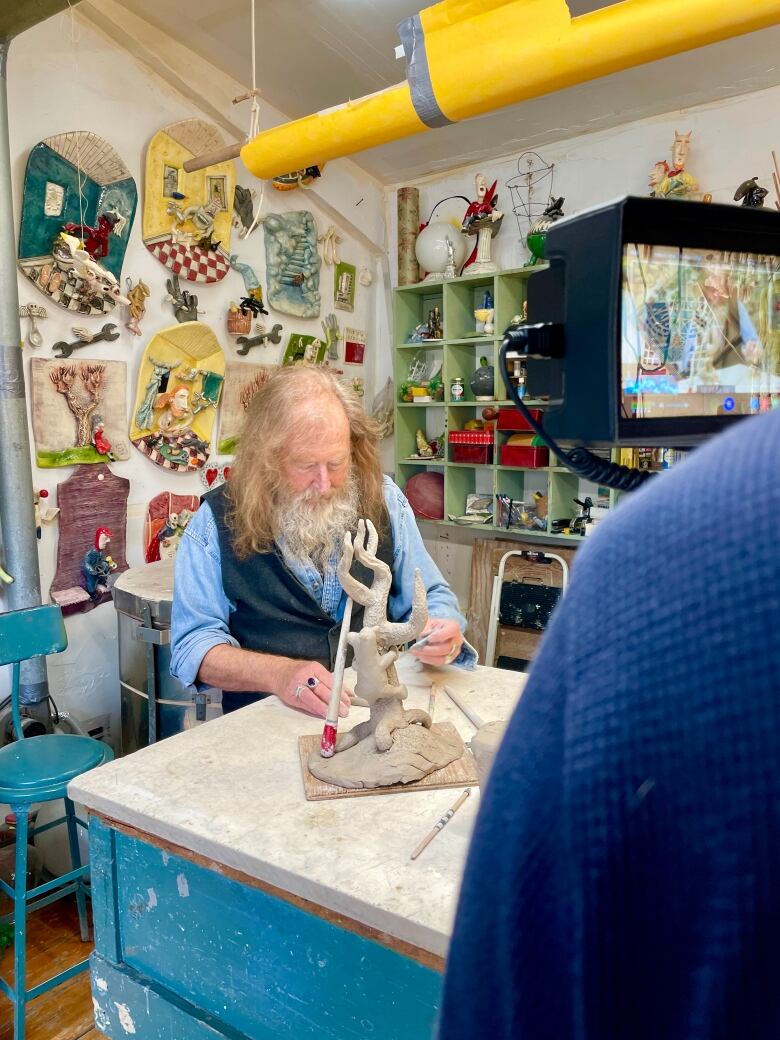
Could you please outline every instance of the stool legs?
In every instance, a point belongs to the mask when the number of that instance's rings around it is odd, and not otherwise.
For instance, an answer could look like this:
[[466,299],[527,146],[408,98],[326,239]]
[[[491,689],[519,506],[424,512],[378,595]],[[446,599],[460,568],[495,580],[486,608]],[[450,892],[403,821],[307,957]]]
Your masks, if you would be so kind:
[[24,1040],[25,1030],[26,986],[26,893],[27,877],[28,807],[12,806],[16,821],[16,844],[14,894],[14,986],[15,997],[13,1040]]
[[[71,863],[74,870],[82,867],[78,837],[78,826],[73,802],[67,796],[64,800],[67,824]],[[90,938],[83,878],[78,878],[76,892],[81,938],[83,942],[88,942]]]

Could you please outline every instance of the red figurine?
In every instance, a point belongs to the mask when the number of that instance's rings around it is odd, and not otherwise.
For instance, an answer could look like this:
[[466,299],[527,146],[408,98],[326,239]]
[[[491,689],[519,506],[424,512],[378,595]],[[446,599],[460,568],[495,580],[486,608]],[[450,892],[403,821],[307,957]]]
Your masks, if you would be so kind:
[[114,213],[104,213],[99,216],[97,228],[82,224],[68,223],[64,225],[64,230],[70,234],[79,234],[82,238],[85,234],[84,249],[94,259],[105,258],[109,252],[109,238],[119,218]]
[[100,455],[104,455],[109,459],[113,461],[114,457],[111,446],[104,432],[104,422],[103,417],[98,414],[94,414],[92,418],[92,442],[96,450]]
[[[475,176],[476,199],[470,203],[462,220],[461,231],[465,234],[477,234],[473,226],[482,221],[494,222],[501,219],[503,215],[496,210],[498,199],[496,190],[497,180],[489,188],[485,176],[480,173]],[[477,257],[478,249],[478,243],[463,266],[463,270],[473,264]]]

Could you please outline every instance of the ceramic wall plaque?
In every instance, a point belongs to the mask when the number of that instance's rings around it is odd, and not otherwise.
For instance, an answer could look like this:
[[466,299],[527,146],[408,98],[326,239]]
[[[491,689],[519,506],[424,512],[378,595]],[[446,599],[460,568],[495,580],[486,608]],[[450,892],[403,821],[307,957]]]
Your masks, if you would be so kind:
[[[51,599],[60,605],[64,615],[87,611],[111,599],[109,588],[114,578],[128,568],[126,557],[126,528],[129,481],[112,473],[107,465],[94,466],[78,466],[73,474],[57,487],[57,503],[60,510],[59,535],[56,572],[50,590]],[[98,579],[91,595],[87,588],[88,583],[84,566],[87,555],[97,557],[99,552],[106,571],[105,581]],[[109,539],[97,537],[101,528],[110,532]],[[98,542],[102,543],[102,550],[95,551]]]
[[365,361],[366,335],[365,331],[347,326],[344,330],[344,360],[345,364],[363,365]]
[[287,366],[304,362],[321,365],[325,361],[327,350],[327,344],[323,339],[306,334],[292,333],[290,337],[282,361],[282,365]]
[[199,507],[200,499],[195,495],[181,495],[167,491],[155,496],[149,503],[144,529],[144,559],[148,563],[174,557],[185,529]]
[[354,265],[342,261],[334,267],[334,308],[350,312],[354,311],[354,306],[356,283],[356,269]]
[[196,155],[224,147],[225,141],[215,126],[198,119],[188,119],[165,127],[152,138],[147,148],[143,214],[143,240],[148,250],[165,266],[181,279],[204,284],[219,282],[230,269],[229,257],[236,178],[233,161],[226,161],[192,173],[185,173],[183,163]]
[[253,397],[278,366],[233,362],[227,362],[225,384],[220,412],[218,455],[232,455],[235,451],[246,411]]
[[[85,131],[74,131],[47,138],[30,151],[25,174],[19,241],[18,264],[21,271],[42,293],[59,306],[80,314],[106,314],[121,300],[121,269],[137,205],[136,185],[125,164],[110,145],[96,134]],[[69,235],[70,244],[59,237],[63,230]]]
[[225,376],[225,358],[215,335],[207,325],[199,322],[184,322],[160,331],[150,341],[145,350],[139,371],[136,398],[130,422],[130,438],[137,448],[157,465],[169,470],[185,472],[201,469],[208,457],[215,415]]
[[263,218],[266,252],[266,274],[269,305],[279,312],[302,318],[315,318],[319,315],[321,298],[319,288],[321,262],[317,248],[317,230],[313,214],[308,211],[295,211],[281,214],[269,214]]
[[68,360],[49,360],[33,358],[30,363],[32,424],[36,450],[36,464],[43,469],[84,463],[101,463],[126,460],[129,456],[126,405],[126,363],[122,361]]

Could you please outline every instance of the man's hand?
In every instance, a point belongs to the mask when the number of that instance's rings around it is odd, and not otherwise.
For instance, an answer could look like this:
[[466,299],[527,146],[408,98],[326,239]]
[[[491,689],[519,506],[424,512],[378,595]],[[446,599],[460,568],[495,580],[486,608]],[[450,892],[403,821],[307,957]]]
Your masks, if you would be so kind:
[[[274,691],[281,701],[296,710],[322,718],[326,718],[333,682],[333,675],[319,663],[291,659],[281,667],[277,687]],[[342,688],[339,713],[340,717],[346,717],[349,711],[351,691]]]
[[431,618],[419,636],[418,641],[430,635],[430,639],[425,646],[418,648],[412,647],[411,653],[424,663],[438,667],[450,664],[459,656],[464,639],[458,622],[453,619]]

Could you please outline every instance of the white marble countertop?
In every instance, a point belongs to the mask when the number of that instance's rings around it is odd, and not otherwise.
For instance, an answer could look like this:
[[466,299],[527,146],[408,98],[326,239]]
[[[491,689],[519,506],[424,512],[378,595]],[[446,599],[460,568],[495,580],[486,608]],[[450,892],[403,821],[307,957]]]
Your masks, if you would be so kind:
[[[410,861],[411,852],[455,800],[458,791],[436,790],[310,802],[305,801],[297,736],[321,732],[321,722],[290,710],[273,697],[150,746],[75,779],[68,790],[71,797],[93,811],[184,848],[440,956],[446,955],[466,852],[479,801],[478,788],[417,861]],[[509,717],[526,678],[515,672],[480,667],[476,671],[424,669],[407,654],[398,661],[399,674],[410,690],[405,706],[427,708],[430,681],[450,686],[486,721]],[[467,741],[476,730],[443,692],[437,699],[435,721],[452,721]],[[367,708],[353,708],[342,729],[368,716]],[[345,684],[355,678],[347,671]]]

